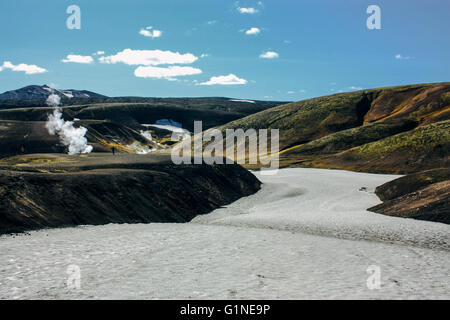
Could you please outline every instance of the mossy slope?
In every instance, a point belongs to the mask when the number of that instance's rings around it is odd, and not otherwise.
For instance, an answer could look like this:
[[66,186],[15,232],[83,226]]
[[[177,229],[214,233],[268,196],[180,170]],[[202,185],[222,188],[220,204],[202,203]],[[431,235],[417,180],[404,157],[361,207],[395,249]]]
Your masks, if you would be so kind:
[[272,108],[229,123],[220,127],[223,131],[228,128],[280,129],[280,166],[285,167],[308,167],[337,168],[361,171],[398,173],[403,172],[413,172],[448,165],[449,147],[448,121],[450,117],[450,82],[381,88],[338,94],[296,102]]

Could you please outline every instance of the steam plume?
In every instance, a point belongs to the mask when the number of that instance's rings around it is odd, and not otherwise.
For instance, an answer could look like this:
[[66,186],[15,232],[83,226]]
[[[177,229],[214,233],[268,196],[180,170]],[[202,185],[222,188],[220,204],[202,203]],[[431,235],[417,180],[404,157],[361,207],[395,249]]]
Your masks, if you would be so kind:
[[82,153],[89,153],[92,151],[93,147],[87,144],[87,140],[85,136],[87,129],[83,127],[74,127],[72,121],[64,121],[61,109],[59,106],[60,104],[60,97],[55,94],[50,94],[46,101],[47,105],[54,107],[53,113],[48,116],[48,120],[46,124],[46,127],[51,135],[58,135],[60,139],[61,143],[68,147],[68,154],[72,155]]

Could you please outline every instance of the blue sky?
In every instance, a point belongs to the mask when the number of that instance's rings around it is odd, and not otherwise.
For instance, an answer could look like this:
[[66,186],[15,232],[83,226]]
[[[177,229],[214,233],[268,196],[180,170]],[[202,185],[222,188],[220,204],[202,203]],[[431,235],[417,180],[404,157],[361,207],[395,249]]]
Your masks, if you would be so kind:
[[[0,31],[1,35],[0,66],[0,92],[34,84],[48,84],[60,89],[87,89],[111,96],[150,96],[165,97],[220,96],[268,100],[297,100],[344,91],[385,86],[417,83],[450,81],[450,44],[448,37],[450,30],[450,2],[446,0],[371,0],[266,0],[260,1],[186,0],[70,0],[1,0],[0,5]],[[370,30],[366,27],[367,7],[374,4],[381,8],[381,30]],[[81,29],[67,29],[66,22],[68,16],[66,10],[69,5],[78,5],[81,11]]]

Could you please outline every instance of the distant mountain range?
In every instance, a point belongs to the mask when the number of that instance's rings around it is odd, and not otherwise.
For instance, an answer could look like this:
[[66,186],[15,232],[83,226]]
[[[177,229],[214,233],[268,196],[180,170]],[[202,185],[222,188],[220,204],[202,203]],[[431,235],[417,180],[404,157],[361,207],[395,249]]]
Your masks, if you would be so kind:
[[31,85],[15,90],[7,91],[0,95],[0,100],[24,100],[41,99],[45,99],[51,94],[55,94],[63,98],[87,98],[102,97],[106,97],[106,96],[93,92],[85,90],[73,90],[75,89],[61,90],[53,88],[46,85],[41,86],[37,85]]

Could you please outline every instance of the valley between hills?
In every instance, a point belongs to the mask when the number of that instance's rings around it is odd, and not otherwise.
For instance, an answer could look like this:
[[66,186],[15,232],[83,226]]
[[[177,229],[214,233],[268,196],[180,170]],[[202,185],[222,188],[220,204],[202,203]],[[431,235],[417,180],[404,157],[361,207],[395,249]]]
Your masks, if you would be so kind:
[[[44,125],[51,108],[44,103],[49,93],[48,87],[31,86],[0,95],[0,153],[2,225],[4,232],[48,227],[115,222],[188,221],[196,216],[257,191],[259,183],[256,178],[242,178],[241,169],[217,165],[215,170],[197,170],[188,166],[169,169],[169,153],[175,142],[170,140],[175,129],[184,135],[192,133],[194,120],[203,120],[203,129],[280,129],[280,168],[314,168],[346,170],[371,173],[406,174],[404,178],[388,182],[374,191],[384,203],[368,209],[381,214],[449,223],[450,82],[384,88],[344,93],[291,103],[258,101],[224,98],[111,98],[87,91],[58,91],[62,99],[62,113],[64,118],[87,128],[87,141],[93,148],[93,154],[74,156],[63,155],[67,151],[56,136],[50,135]],[[139,180],[145,175],[135,174],[141,169],[155,179],[167,173],[167,186],[179,184],[170,181],[171,177],[192,182],[194,178],[205,179],[199,183],[205,191],[200,192],[214,205],[206,205],[200,197],[179,214],[186,218],[177,218],[159,211],[158,207],[147,217],[122,217],[110,212],[120,212],[132,202],[132,194],[152,190],[152,184]],[[90,207],[82,210],[87,216],[79,217],[80,208],[74,205],[83,197],[75,189],[94,194],[101,188],[106,195],[108,185],[118,185],[110,194],[124,194],[112,202],[93,198]],[[42,197],[38,185],[55,184],[68,195],[69,203],[59,202],[51,196]],[[216,174],[231,179],[228,185],[235,194],[228,197],[219,194]],[[145,186],[141,191],[121,190],[121,179]],[[75,216],[58,219],[55,208],[62,208]],[[174,190],[163,202],[187,201],[173,198]],[[243,164],[247,169],[258,170],[262,165]],[[207,175],[203,178],[192,173],[197,171]],[[117,151],[116,157],[110,155],[112,147]],[[247,160],[250,151],[246,145]],[[30,181],[36,181],[34,190]],[[241,185],[237,190],[232,183]],[[227,187],[221,187],[225,195]]]
[[[46,129],[47,118],[54,108],[46,106],[47,89],[37,86],[27,87],[0,97],[0,253],[1,299],[269,299],[374,299],[449,298],[449,238],[450,196],[449,145],[450,83],[437,83],[357,91],[295,102],[270,102],[223,98],[109,98],[89,91],[59,90],[63,118],[76,128],[86,127],[86,142],[94,148],[92,153],[68,155],[66,145]],[[173,164],[170,155],[172,148],[191,141],[194,120],[203,120],[204,130],[216,128],[223,132],[230,128],[254,129],[271,128],[280,130],[279,171],[274,175],[263,175],[262,164]],[[67,264],[81,266],[83,281],[81,290],[69,290],[65,282]],[[366,284],[368,273],[374,266],[381,269],[381,290],[369,290]],[[245,161],[252,154],[246,146]],[[173,134],[182,142],[172,141]]]

